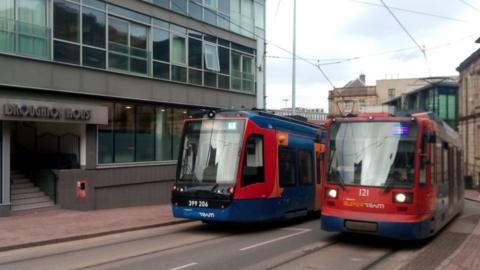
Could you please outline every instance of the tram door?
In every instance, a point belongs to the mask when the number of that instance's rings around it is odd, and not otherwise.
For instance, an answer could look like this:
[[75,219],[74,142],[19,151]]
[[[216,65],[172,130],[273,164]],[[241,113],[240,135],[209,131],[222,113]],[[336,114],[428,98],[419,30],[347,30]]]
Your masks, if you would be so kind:
[[321,208],[322,196],[323,192],[322,185],[323,165],[324,153],[324,145],[316,143],[315,146],[315,195],[314,210],[320,210]]

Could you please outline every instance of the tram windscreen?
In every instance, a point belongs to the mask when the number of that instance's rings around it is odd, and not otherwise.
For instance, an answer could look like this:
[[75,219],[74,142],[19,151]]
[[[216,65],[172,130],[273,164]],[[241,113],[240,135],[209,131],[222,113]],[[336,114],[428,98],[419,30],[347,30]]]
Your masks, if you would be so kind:
[[390,187],[409,187],[413,186],[415,175],[415,156],[418,128],[414,122],[344,122],[342,123],[335,123],[330,127],[330,131],[328,179],[329,183],[339,183],[343,185],[377,186]]
[[178,176],[178,181],[199,183],[228,184],[235,183],[240,156],[245,122],[244,120],[226,120],[208,119],[210,120],[192,121],[187,122],[184,129],[184,135],[182,149],[180,154]]

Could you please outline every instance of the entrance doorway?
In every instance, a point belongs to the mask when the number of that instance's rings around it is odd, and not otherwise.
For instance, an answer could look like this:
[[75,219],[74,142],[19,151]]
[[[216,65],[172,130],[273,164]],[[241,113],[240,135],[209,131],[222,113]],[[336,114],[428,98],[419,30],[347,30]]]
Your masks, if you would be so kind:
[[12,211],[19,210],[27,210],[53,206],[56,201],[56,194],[57,178],[54,170],[65,169],[73,169],[80,168],[81,139],[85,126],[79,124],[59,123],[37,122],[12,122],[11,129],[11,195]]

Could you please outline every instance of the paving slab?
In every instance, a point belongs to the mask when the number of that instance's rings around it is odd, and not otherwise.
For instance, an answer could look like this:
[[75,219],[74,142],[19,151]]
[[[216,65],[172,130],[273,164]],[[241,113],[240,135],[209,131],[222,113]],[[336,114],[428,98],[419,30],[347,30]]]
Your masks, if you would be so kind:
[[6,217],[0,217],[0,251],[10,250],[15,249],[81,239],[116,233],[168,225],[185,222],[188,220],[173,218],[169,204],[152,206],[133,207],[90,211],[78,211],[62,209],[54,209],[46,211],[40,211]]

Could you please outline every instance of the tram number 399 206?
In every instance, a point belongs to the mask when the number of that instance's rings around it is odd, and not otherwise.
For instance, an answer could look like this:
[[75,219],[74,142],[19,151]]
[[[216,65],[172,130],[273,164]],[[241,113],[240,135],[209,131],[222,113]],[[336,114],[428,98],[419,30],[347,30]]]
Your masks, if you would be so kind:
[[202,207],[207,208],[208,206],[208,201],[198,200],[189,200],[188,202],[188,206],[191,207]]

